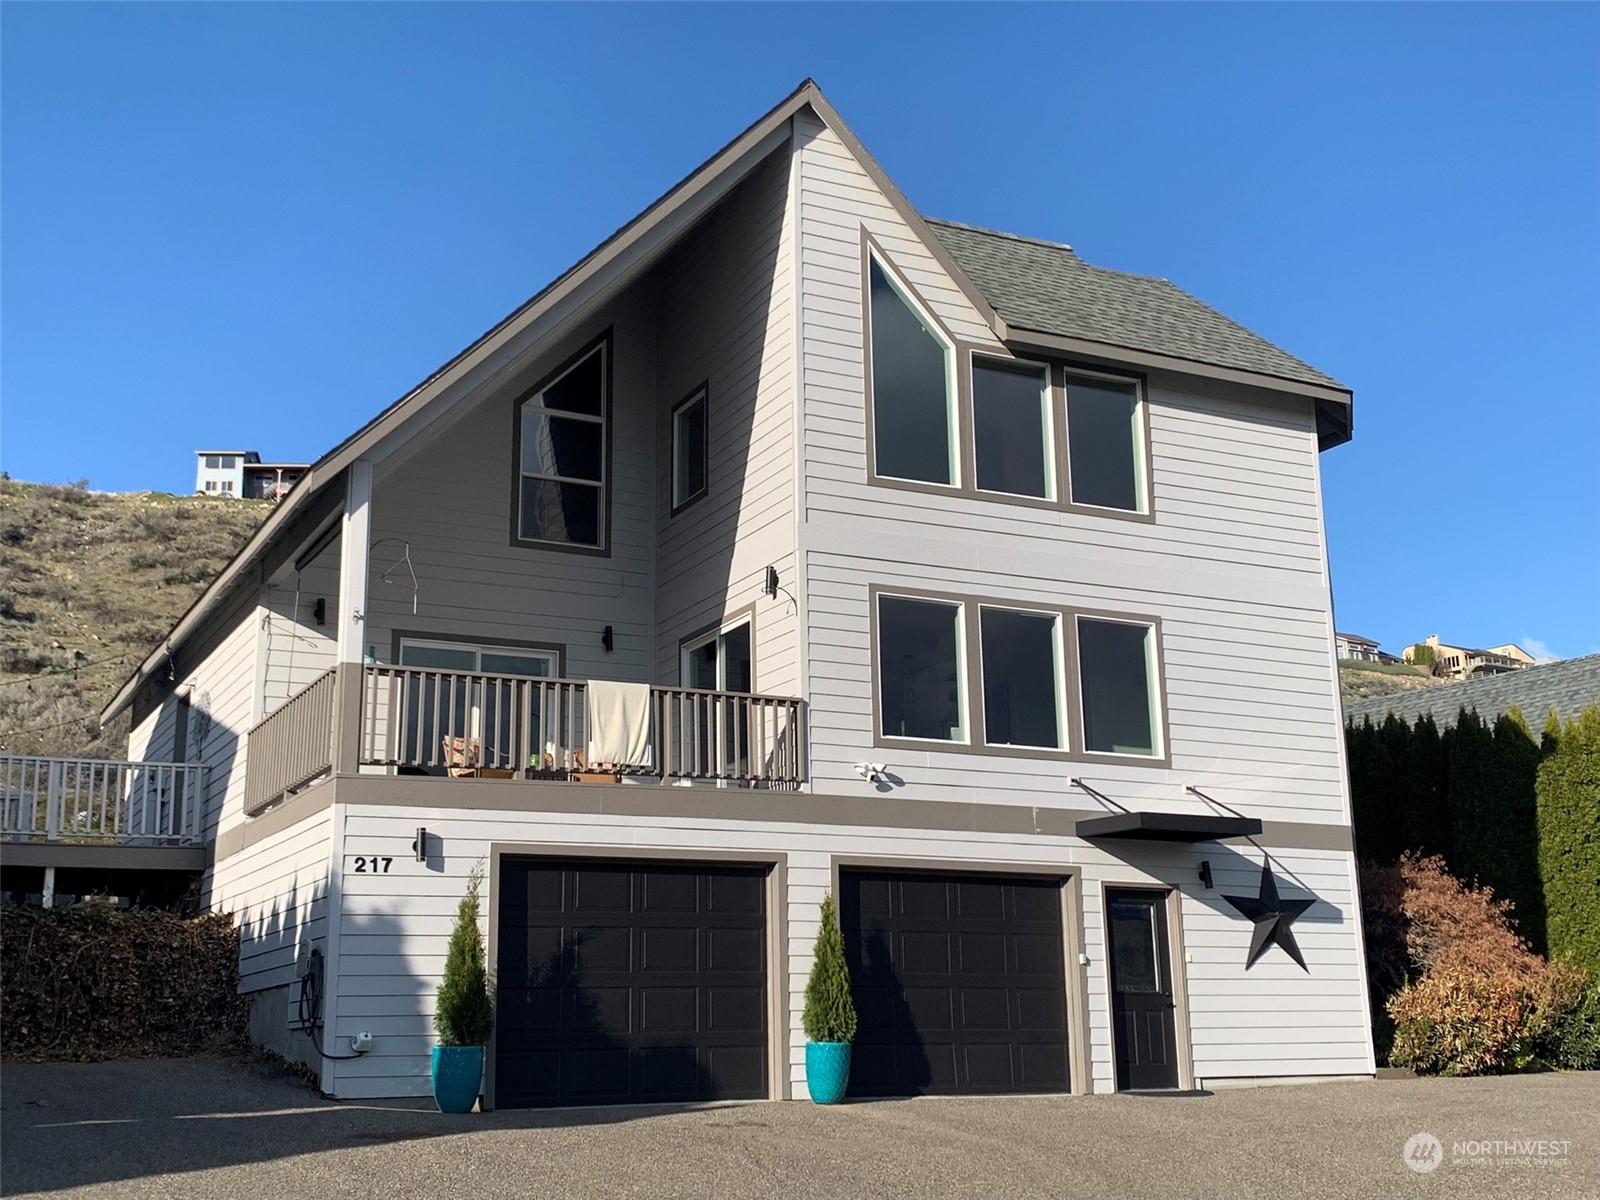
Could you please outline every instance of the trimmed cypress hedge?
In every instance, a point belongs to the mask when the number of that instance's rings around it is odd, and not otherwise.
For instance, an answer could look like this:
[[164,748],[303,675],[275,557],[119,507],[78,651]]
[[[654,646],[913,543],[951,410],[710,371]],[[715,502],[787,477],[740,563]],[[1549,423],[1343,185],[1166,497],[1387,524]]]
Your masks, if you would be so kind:
[[1564,726],[1552,719],[1545,733],[1544,756],[1537,773],[1537,814],[1540,870],[1542,874],[1549,947],[1552,957],[1567,959],[1600,977],[1600,707],[1592,706]]
[[231,916],[218,914],[190,918],[155,910],[117,910],[105,904],[90,902],[54,910],[0,906],[0,1020],[6,1058],[42,1061],[89,1061],[222,1050],[243,1046],[247,1005],[238,992],[239,938]]
[[1431,717],[1410,725],[1391,714],[1379,727],[1367,720],[1346,727],[1355,841],[1362,862],[1391,865],[1405,852],[1443,856],[1451,872],[1511,902],[1519,930],[1537,952],[1566,957],[1600,975],[1600,708],[1592,707],[1575,721],[1548,725],[1542,744],[1536,740],[1516,709],[1488,724],[1474,711],[1462,710],[1453,728],[1440,733]]

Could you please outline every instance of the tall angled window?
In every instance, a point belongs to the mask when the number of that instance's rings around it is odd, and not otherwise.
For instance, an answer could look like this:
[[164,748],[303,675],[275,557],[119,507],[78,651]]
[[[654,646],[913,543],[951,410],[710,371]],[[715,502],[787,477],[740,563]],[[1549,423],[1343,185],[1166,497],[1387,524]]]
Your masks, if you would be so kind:
[[878,669],[881,732],[884,736],[960,742],[966,741],[963,624],[962,604],[884,595],[878,597]]
[[873,463],[877,476],[944,485],[958,483],[954,391],[953,348],[875,257],[869,254],[870,369],[873,416]]
[[1054,499],[1053,443],[1048,372],[1044,366],[974,356],[972,366],[972,397],[976,462],[976,485],[979,490],[1046,499]]
[[672,507],[674,512],[706,494],[708,487],[709,462],[708,451],[707,393],[703,386],[674,408],[672,415]]
[[518,539],[601,549],[605,543],[606,404],[609,343],[602,342],[550,383],[524,397],[519,405],[519,482]]
[[1068,447],[1071,503],[1141,513],[1148,511],[1143,416],[1137,382],[1071,374],[1066,379]]
[[1083,720],[1084,749],[1090,752],[1151,757],[1160,757],[1159,721],[1157,714],[1157,670],[1154,627],[1148,624],[1078,617],[1077,622],[1078,653]]

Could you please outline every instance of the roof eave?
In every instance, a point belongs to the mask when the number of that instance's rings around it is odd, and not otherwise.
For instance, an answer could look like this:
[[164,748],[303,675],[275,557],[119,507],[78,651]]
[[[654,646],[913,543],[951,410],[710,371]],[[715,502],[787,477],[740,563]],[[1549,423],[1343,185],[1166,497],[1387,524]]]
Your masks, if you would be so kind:
[[1350,440],[1352,433],[1353,393],[1342,386],[1321,384],[1220,365],[1186,357],[1044,331],[1008,326],[1004,341],[1014,349],[1080,358],[1091,362],[1170,371],[1249,386],[1312,400],[1315,406],[1319,447],[1324,450]]

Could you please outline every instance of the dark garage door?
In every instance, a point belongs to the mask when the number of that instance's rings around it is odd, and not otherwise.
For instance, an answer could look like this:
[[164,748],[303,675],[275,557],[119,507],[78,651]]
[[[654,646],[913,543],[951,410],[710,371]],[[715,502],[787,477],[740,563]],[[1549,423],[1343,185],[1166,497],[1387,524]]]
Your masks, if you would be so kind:
[[497,906],[499,927],[495,1090],[497,1106],[508,1107],[751,1098],[768,1096],[765,912],[766,870],[754,868],[507,858],[503,860]]
[[848,1090],[854,1096],[1062,1091],[1068,1088],[1067,1025],[1060,881],[1011,876],[933,874],[847,870],[840,874],[840,916],[859,1019]]

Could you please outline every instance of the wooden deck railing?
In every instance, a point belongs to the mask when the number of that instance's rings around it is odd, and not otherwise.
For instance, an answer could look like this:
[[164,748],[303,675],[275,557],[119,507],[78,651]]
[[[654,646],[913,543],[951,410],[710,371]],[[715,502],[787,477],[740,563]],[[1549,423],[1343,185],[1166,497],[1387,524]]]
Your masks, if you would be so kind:
[[78,841],[105,844],[156,845],[197,845],[206,768],[197,764],[78,759],[0,754],[0,839],[11,841]]
[[253,815],[333,769],[333,713],[337,692],[338,668],[328,670],[248,732],[244,808],[247,815]]
[[[586,684],[576,680],[496,675],[399,666],[367,666],[362,699],[360,764],[433,771],[450,765],[444,744],[459,739],[470,748],[479,768],[517,772],[552,757],[558,767],[568,766],[587,745],[589,732]],[[637,772],[668,780],[713,780],[772,787],[793,787],[804,781],[804,705],[800,699],[675,688],[651,688],[651,763]]]

